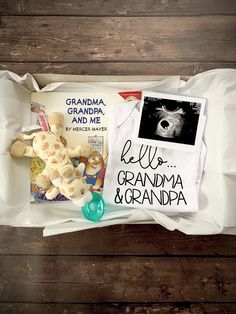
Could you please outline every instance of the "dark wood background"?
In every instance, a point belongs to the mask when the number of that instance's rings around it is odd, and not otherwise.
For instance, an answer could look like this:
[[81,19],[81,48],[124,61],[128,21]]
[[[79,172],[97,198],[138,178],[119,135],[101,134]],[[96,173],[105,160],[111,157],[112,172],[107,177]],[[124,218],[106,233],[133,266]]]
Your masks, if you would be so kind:
[[[170,232],[157,225],[121,225],[44,238],[40,229],[0,227],[0,313],[157,313],[195,313],[236,313],[236,238],[228,235],[200,236],[188,236],[176,231]],[[144,0],[123,0],[117,1],[77,0],[12,0],[6,1],[0,0],[0,69],[8,69],[20,74],[27,72],[34,73],[95,74],[130,75],[192,75],[213,68],[236,66],[236,0]]]

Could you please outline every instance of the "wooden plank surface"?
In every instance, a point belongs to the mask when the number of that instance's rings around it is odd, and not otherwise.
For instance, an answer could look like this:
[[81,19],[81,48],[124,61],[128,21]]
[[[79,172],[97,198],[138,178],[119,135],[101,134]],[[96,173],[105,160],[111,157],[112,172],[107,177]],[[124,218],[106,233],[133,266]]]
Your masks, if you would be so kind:
[[236,53],[236,29],[235,16],[216,16],[211,19],[207,16],[187,17],[90,17],[64,17],[36,16],[32,17],[12,16],[3,16],[1,20],[0,33],[0,61],[37,61],[50,62],[55,61],[59,62],[114,61],[151,61],[174,62],[178,61],[187,62],[197,61],[234,62]]
[[139,303],[119,303],[79,304],[71,304],[63,303],[51,304],[29,303],[2,303],[0,306],[0,310],[1,314],[11,314],[15,313],[20,314],[40,314],[44,313],[51,314],[59,313],[66,314],[90,314],[94,313],[101,314],[112,314],[110,313],[119,314],[123,313],[134,314],[234,314],[236,311],[236,304],[228,303],[201,303],[197,304],[183,303],[173,303],[175,304],[167,303],[168,304],[158,303],[145,304]]
[[131,16],[144,15],[149,16],[158,15],[188,15],[211,14],[236,14],[236,4],[234,0],[194,0],[196,1],[188,0],[158,0],[154,1],[150,0],[143,1],[135,0],[118,0],[120,1],[110,0],[105,1],[97,0],[72,0],[68,1],[62,0],[56,0],[52,1],[44,0],[37,1],[33,0],[12,0],[8,1],[0,0],[0,7],[2,14],[17,15],[76,15],[80,16],[82,15],[97,16],[102,15]]
[[0,262],[1,274],[1,289],[0,298],[1,302],[69,302],[73,303],[116,302],[204,302],[235,302],[236,288],[236,258],[219,258],[175,257],[127,257],[65,256],[56,257],[52,256],[39,256],[35,255],[9,256],[1,256]]
[[[179,232],[170,232],[159,226],[151,225],[123,225],[85,231],[45,238],[42,237],[42,229],[0,227],[0,314],[78,313],[115,313],[221,314],[236,313],[236,237],[224,235],[202,236],[187,236]],[[89,0],[40,0],[0,0],[0,70],[8,69],[20,74],[29,73],[49,73],[109,75],[193,75],[206,70],[225,67],[236,68],[236,0],[195,0],[147,0],[143,1],[133,0]]]
[[89,75],[158,75],[186,75],[190,76],[209,70],[217,68],[236,68],[236,62],[100,62],[47,62],[38,62],[0,62],[0,70],[8,70],[16,73],[20,75],[27,73],[43,73],[66,74]]
[[212,256],[216,255],[223,256],[236,256],[236,242],[234,236],[224,235],[200,236],[187,236],[179,231],[171,232],[157,225],[119,225],[103,228],[93,229],[50,237],[42,238],[42,229],[37,228],[33,229],[25,228],[21,228],[1,227],[0,240],[0,254],[4,254],[13,255],[17,254],[21,255],[28,254],[55,255],[128,255],[165,256],[174,256],[178,255],[187,256]]

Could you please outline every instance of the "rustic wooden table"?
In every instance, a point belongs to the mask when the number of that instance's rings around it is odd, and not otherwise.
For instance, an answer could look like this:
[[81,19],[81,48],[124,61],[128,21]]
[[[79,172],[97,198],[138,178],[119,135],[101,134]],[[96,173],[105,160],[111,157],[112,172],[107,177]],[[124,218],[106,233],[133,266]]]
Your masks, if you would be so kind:
[[[43,238],[41,229],[0,227],[0,313],[175,313],[236,313],[236,237],[224,235],[206,236],[187,236],[178,232],[170,232],[157,225],[123,225]],[[175,0],[149,0],[141,1],[135,0],[105,1],[47,0],[0,0],[0,69],[8,69],[20,74],[27,72],[38,73],[137,75],[191,75],[213,68],[236,66],[236,0]]]

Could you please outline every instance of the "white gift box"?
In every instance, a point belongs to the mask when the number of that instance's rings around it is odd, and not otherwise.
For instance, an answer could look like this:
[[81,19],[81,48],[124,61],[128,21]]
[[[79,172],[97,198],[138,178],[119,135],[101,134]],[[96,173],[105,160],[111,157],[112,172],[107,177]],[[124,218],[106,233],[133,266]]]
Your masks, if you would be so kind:
[[[1,134],[0,151],[0,224],[5,225],[31,227],[44,227],[44,235],[50,235],[117,224],[139,223],[157,223],[170,230],[176,229],[188,234],[206,234],[227,233],[236,234],[236,147],[235,143],[236,133],[236,70],[230,69],[216,69],[199,74],[188,79],[177,76],[166,78],[155,76],[142,76],[138,77],[126,76],[84,76],[40,74],[34,76],[27,74],[23,77],[7,71],[0,71],[0,130]],[[100,91],[130,90],[146,89],[151,91],[175,93],[182,95],[207,98],[207,121],[205,131],[204,140],[207,147],[207,154],[202,182],[200,187],[199,202],[199,211],[195,213],[182,213],[169,216],[163,213],[143,208],[126,208],[110,205],[106,209],[106,214],[100,222],[95,223],[85,220],[80,209],[71,203],[35,204],[30,204],[30,173],[29,160],[25,159],[19,160],[12,159],[9,152],[9,145],[23,126],[30,125],[31,120],[30,105],[30,92],[35,91],[72,91],[95,90],[99,87]]]

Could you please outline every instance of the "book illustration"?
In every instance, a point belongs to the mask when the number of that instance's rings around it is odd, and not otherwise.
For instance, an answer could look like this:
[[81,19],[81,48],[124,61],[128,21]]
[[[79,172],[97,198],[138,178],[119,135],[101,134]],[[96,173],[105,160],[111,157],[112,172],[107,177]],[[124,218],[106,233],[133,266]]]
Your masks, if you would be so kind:
[[60,194],[59,194],[54,198],[51,200],[47,199],[45,195],[46,191],[42,189],[38,189],[40,190],[35,194],[34,199],[34,200],[36,203],[45,202],[65,201],[69,201],[69,199],[67,199],[64,195]]
[[92,190],[101,191],[102,188],[105,175],[105,170],[106,168],[105,161],[102,155],[97,151],[93,151],[92,155],[90,158],[89,157],[85,163],[84,178],[86,181],[86,183],[90,185],[91,189]]
[[97,151],[101,153],[102,154],[103,154],[104,146],[104,136],[100,136],[94,135],[96,136],[88,136],[88,142],[91,146],[92,144],[92,149],[93,151]]

